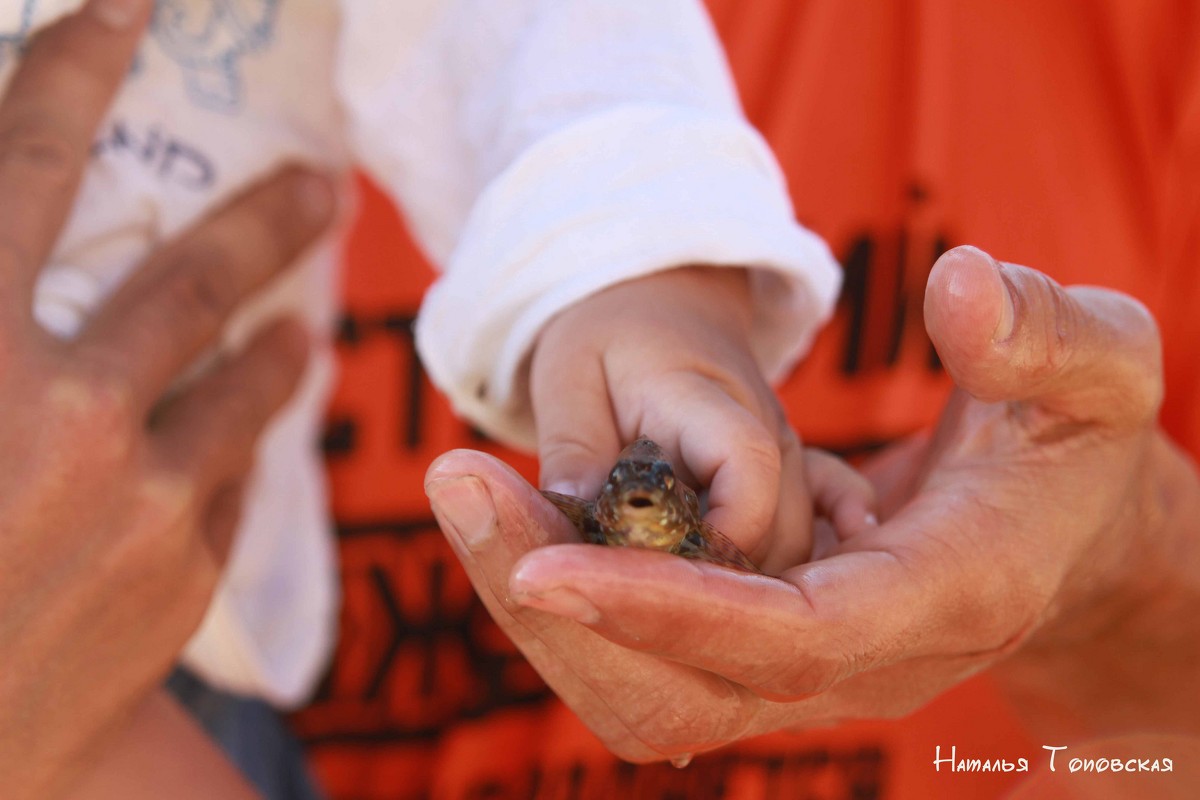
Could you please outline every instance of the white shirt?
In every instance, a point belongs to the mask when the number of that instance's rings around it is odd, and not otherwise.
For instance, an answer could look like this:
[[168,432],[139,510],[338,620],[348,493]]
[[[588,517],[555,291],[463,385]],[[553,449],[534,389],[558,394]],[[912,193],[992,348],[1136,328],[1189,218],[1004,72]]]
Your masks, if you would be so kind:
[[[755,354],[768,377],[779,377],[792,365],[831,310],[840,275],[824,243],[795,223],[781,173],[764,142],[743,119],[715,38],[699,2],[682,0],[162,0],[128,79],[103,126],[74,212],[39,284],[35,309],[44,326],[68,337],[146,254],[254,179],[293,159],[342,173],[358,162],[401,204],[419,241],[443,273],[424,300],[417,326],[418,350],[430,375],[459,412],[497,438],[521,447],[534,444],[527,392],[516,377],[538,331],[559,309],[613,283],[679,265],[697,263],[751,266],[756,299]],[[215,685],[292,706],[306,698],[333,644],[337,604],[334,556],[320,464],[315,448],[333,363],[328,344],[317,353],[301,390],[264,436],[237,544],[205,620],[184,653],[184,661]],[[299,310],[327,344],[335,311],[335,246],[326,241],[298,270],[244,307],[227,329],[226,344],[235,345],[266,316],[280,309]],[[0,65],[8,76],[22,40],[81,0],[0,0]]]

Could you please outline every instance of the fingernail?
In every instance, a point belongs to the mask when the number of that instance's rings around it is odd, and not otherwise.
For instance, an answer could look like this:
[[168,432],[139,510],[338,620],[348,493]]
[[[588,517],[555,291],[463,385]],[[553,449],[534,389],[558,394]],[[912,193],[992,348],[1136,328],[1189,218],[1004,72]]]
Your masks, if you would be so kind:
[[494,533],[496,521],[495,509],[489,493],[481,480],[472,475],[435,480],[425,487],[434,515],[445,532],[458,538],[466,549],[472,551],[479,549],[491,539]]
[[140,19],[148,4],[148,0],[91,0],[88,6],[88,10],[99,22],[113,30],[122,31],[131,27]]
[[306,221],[316,224],[322,224],[328,221],[332,215],[336,202],[333,188],[330,179],[315,173],[305,172],[299,177],[295,190],[296,201],[300,212]]
[[601,617],[599,610],[586,598],[575,590],[564,587],[557,587],[526,595],[519,593],[513,595],[513,599],[522,606],[537,609],[589,625],[597,624]]
[[1003,290],[1002,295],[1002,309],[995,329],[992,335],[992,340],[997,343],[1005,341],[1012,335],[1015,323],[1015,311],[1013,293],[1014,289],[1007,278],[1001,265],[997,262],[993,261],[995,273]]

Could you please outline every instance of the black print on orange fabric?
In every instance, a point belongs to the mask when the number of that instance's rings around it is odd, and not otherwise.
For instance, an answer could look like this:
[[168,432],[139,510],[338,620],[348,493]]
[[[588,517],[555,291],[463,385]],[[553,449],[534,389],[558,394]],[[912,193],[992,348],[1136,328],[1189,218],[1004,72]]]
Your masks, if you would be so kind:
[[576,763],[555,767],[540,765],[529,772],[527,782],[480,779],[463,795],[469,798],[529,798],[533,800],[585,800],[617,798],[638,798],[642,800],[724,800],[736,784],[752,784],[761,790],[755,794],[763,800],[876,800],[884,795],[887,760],[883,747],[871,743],[847,750],[817,748],[791,751],[784,755],[765,755],[728,751],[699,756],[682,771],[666,764],[637,765],[615,761],[597,765]]
[[[337,340],[343,359],[352,357],[354,348],[373,336],[385,336],[395,344],[402,365],[398,373],[402,382],[399,413],[403,416],[398,429],[402,432],[401,448],[410,451],[419,449],[422,443],[427,411],[423,388],[426,383],[425,371],[416,352],[413,327],[417,313],[412,310],[395,310],[379,315],[345,314],[339,322]],[[348,422],[341,419],[343,426]]]
[[347,455],[353,452],[357,444],[358,438],[358,426],[357,421],[349,417],[338,417],[327,420],[321,443],[322,452],[327,459],[335,458]]
[[550,698],[549,690],[504,634],[493,623],[432,519],[395,520],[344,527],[339,530],[344,601],[337,657],[310,707],[295,718],[306,745],[433,740],[459,723],[477,719],[497,709],[541,703]]
[[908,229],[902,228],[892,233],[865,232],[853,238],[843,252],[844,284],[837,312],[848,317],[847,333],[841,363],[842,372],[849,376],[894,368],[898,365],[903,343],[908,336],[917,336],[926,342],[926,368],[940,372],[941,365],[934,348],[928,341],[921,315],[925,285],[932,265],[949,246],[947,237],[940,233],[924,244],[914,239]]

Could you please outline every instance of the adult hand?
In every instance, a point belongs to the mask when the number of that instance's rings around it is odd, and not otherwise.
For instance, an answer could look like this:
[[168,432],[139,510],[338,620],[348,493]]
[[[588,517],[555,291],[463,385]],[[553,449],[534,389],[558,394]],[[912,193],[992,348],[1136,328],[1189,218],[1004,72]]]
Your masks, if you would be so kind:
[[241,300],[284,268],[330,221],[333,195],[324,180],[294,169],[254,187],[147,260],[140,272],[117,292],[72,342],[59,341],[40,329],[32,317],[32,287],[69,211],[90,152],[94,131],[125,74],[151,9],[151,0],[91,0],[77,13],[44,30],[32,41],[0,104],[0,404],[0,704],[0,782],[6,797],[52,797],[67,786],[105,734],[160,681],[206,609],[236,522],[242,483],[251,465],[255,440],[270,416],[288,398],[306,362],[306,333],[294,322],[278,322],[183,388],[173,383],[215,340],[223,322]]
[[709,487],[707,521],[734,540],[765,572],[772,573],[806,558],[812,547],[813,500],[847,532],[863,528],[874,501],[868,484],[832,456],[803,448],[755,361],[749,342],[752,312],[748,282],[744,270],[687,266],[622,283],[587,298],[555,317],[538,338],[531,362],[530,393],[537,426],[542,487],[562,493],[594,499],[623,446],[644,434],[663,446],[685,483]]
[[[1154,427],[1161,391],[1158,337],[1153,321],[1138,304],[1119,294],[1091,288],[1062,289],[1032,269],[996,263],[979,251],[962,247],[943,256],[931,274],[926,301],[927,327],[958,387],[935,434],[881,458],[875,473],[887,513],[883,525],[830,544],[820,560],[792,565],[776,578],[747,575],[662,554],[575,545],[568,527],[513,472],[486,456],[459,450],[432,465],[426,487],[439,521],[493,616],[552,686],[615,753],[632,761],[679,757],[762,732],[844,719],[903,715],[965,677],[1011,654],[1057,653],[1083,673],[1075,646],[1081,636],[1139,626],[1170,602],[1198,604],[1186,591],[1196,551],[1185,534],[1194,532],[1200,490],[1194,470]],[[1195,728],[1196,710],[1176,694],[1150,707],[1135,707],[1137,718],[1077,720],[1093,728],[1145,723],[1155,714]],[[1176,638],[1160,649],[1183,665],[1187,639]],[[1122,672],[1132,682],[1158,679]]]

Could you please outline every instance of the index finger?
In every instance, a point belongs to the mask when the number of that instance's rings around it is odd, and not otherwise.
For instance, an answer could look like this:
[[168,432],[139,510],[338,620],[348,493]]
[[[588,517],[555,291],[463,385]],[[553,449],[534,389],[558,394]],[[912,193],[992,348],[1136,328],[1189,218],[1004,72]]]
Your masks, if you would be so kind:
[[19,307],[7,309],[0,317],[29,319],[32,287],[70,209],[91,150],[94,133],[129,68],[137,44],[150,15],[153,0],[88,0],[82,8],[35,35],[0,102],[0,258],[6,262],[3,273],[17,284],[5,288],[6,301]]

